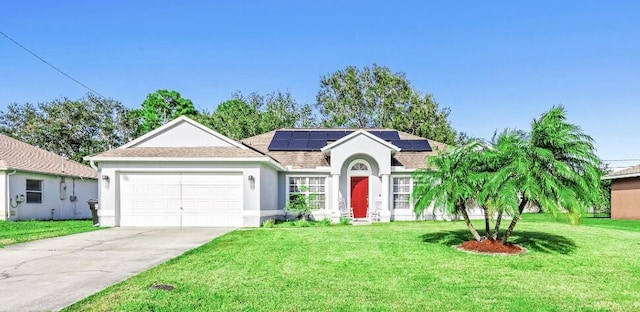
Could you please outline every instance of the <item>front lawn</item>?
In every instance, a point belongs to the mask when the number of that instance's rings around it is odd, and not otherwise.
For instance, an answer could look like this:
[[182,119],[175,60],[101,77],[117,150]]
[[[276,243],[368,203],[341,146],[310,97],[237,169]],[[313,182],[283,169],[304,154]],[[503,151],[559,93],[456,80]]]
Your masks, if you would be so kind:
[[[309,311],[496,311],[555,311],[640,310],[640,261],[637,255],[640,248],[640,232],[634,230],[639,223],[631,223],[630,230],[608,228],[601,226],[572,226],[536,216],[525,215],[511,240],[530,249],[529,253],[516,256],[487,256],[459,252],[450,246],[471,238],[462,222],[398,222],[365,226],[342,226],[240,230],[230,233],[184,255],[105,290],[69,307],[66,311],[135,310],[160,311]],[[148,289],[157,284],[168,284],[176,287],[171,291]]]
[[0,248],[7,245],[54,237],[90,231],[100,229],[93,226],[92,220],[69,220],[67,221],[0,221]]

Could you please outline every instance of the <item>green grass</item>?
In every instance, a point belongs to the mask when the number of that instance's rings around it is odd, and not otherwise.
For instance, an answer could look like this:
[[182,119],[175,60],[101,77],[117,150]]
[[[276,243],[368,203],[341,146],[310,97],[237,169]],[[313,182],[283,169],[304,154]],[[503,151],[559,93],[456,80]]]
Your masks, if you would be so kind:
[[69,220],[67,221],[0,221],[0,248],[8,245],[42,239],[90,231],[99,229],[98,227],[94,227],[92,221],[88,220]]
[[[573,226],[540,216],[527,215],[517,226],[512,240],[528,248],[530,253],[514,256],[491,256],[463,253],[450,247],[471,238],[462,222],[399,222],[361,226],[255,229],[234,231],[184,255],[109,288],[69,307],[67,311],[143,310],[150,311],[456,311],[640,311],[640,261],[637,255],[640,245],[639,222],[613,223],[618,229],[610,229],[605,219],[584,226]],[[154,284],[169,284],[176,287],[173,291],[149,290]]]

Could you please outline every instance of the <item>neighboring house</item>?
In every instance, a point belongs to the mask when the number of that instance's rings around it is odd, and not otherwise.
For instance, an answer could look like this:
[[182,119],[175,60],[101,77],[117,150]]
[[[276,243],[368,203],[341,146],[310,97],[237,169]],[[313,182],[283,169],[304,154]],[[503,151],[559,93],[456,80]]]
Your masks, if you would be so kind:
[[1,134],[0,135],[0,220],[61,219],[81,219],[90,218],[91,214],[86,201],[97,198],[97,171],[89,167],[36,147]]
[[611,173],[603,177],[603,179],[611,179],[611,218],[616,219],[640,219],[640,164],[629,168]]
[[[316,220],[327,217],[336,222],[347,207],[353,207],[354,218],[369,218],[375,210],[377,221],[404,220],[415,220],[411,196],[413,185],[411,174],[417,168],[425,166],[425,157],[434,154],[434,148],[445,148],[443,144],[398,131],[383,129],[354,130],[344,129],[286,129],[273,131],[245,139],[240,142],[230,139],[186,117],[180,117],[143,136],[116,149],[85,158],[98,165],[100,174],[99,207],[100,224],[106,226],[260,226],[264,219],[282,217],[288,197],[301,192],[313,198],[311,204],[319,208],[313,213]],[[443,217],[429,211],[422,218]]]

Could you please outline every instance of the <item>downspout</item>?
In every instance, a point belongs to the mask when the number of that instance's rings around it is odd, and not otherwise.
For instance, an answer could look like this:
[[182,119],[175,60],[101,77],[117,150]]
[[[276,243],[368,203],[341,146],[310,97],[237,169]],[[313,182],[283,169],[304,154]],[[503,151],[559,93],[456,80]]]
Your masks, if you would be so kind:
[[7,197],[6,200],[7,200],[5,212],[5,220],[9,220],[10,218],[11,201],[10,186],[10,181],[9,177],[12,175],[16,174],[16,170],[12,171],[14,172],[8,173],[6,175],[6,182],[5,180],[6,186],[6,193]]

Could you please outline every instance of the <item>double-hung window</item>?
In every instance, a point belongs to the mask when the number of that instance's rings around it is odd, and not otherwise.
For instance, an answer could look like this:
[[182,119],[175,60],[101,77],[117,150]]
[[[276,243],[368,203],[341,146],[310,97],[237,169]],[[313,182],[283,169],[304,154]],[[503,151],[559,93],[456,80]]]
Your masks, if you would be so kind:
[[42,180],[28,180],[30,179],[26,180],[26,203],[42,203]]
[[289,177],[289,200],[297,200],[300,194],[307,198],[311,207],[315,209],[324,209],[325,207],[326,194],[325,177]]
[[410,209],[411,207],[410,195],[411,195],[411,177],[393,177],[393,209]]

